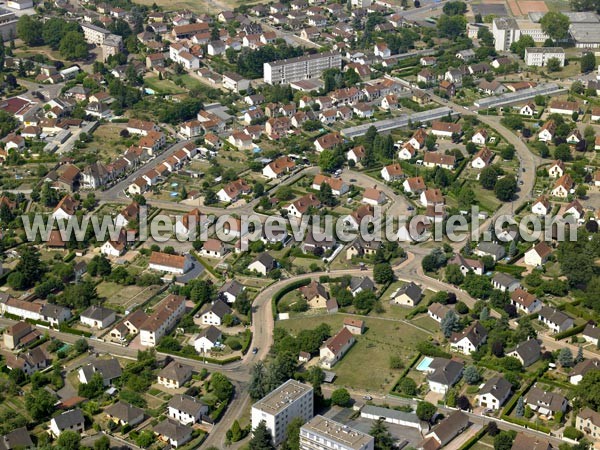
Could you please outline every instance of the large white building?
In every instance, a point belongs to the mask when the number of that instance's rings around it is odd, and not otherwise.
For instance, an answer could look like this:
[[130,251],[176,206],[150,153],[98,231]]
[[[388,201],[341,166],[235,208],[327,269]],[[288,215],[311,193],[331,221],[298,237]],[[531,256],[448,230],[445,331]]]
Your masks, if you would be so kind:
[[300,430],[300,448],[303,450],[324,450],[328,449],[343,450],[370,450],[374,449],[374,438],[367,434],[322,416],[318,415],[302,426]]
[[340,53],[334,52],[327,52],[325,53],[320,53],[282,60],[265,63],[263,67],[264,81],[269,84],[281,84],[315,78],[319,78],[322,72],[327,69],[336,68],[340,69],[342,59]]
[[525,49],[525,62],[527,66],[535,66],[542,67],[547,66],[549,60],[556,57],[560,62],[560,66],[563,67],[565,63],[565,53],[563,48],[557,47],[529,47]]
[[494,37],[495,47],[496,51],[509,51],[512,43],[518,41],[522,36],[526,35],[531,36],[536,43],[543,43],[549,36],[543,32],[539,23],[534,23],[528,20],[517,20],[513,18],[503,17],[493,19],[492,26],[492,33]]
[[185,311],[185,306],[186,302],[185,297],[171,294],[164,299],[155,307],[154,311],[144,322],[140,327],[140,342],[142,346],[152,347],[156,346],[158,342],[165,334],[169,330],[170,330],[183,315]]
[[288,425],[294,418],[300,418],[304,421],[310,420],[313,416],[313,387],[291,379],[286,382],[254,404],[251,411],[252,419],[252,429],[255,429],[263,420],[270,431],[275,445],[279,445],[286,438]]

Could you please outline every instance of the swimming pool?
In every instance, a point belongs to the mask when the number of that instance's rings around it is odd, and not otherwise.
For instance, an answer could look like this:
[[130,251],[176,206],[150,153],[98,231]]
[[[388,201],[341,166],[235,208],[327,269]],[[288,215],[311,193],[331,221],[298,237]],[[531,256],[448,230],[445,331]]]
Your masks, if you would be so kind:
[[425,356],[421,361],[420,361],[416,368],[416,370],[423,372],[427,370],[433,360],[433,358]]

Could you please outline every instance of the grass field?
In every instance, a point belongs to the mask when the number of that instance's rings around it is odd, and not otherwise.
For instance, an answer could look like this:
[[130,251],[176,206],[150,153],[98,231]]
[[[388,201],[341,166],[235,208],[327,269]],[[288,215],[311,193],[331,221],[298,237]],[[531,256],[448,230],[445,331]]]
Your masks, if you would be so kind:
[[159,286],[141,287],[133,285],[131,286],[124,286],[111,282],[104,281],[98,285],[97,290],[99,296],[107,299],[105,303],[125,309],[127,309],[134,305],[140,305],[155,295],[160,288]]
[[144,82],[145,86],[153,90],[158,94],[182,94],[186,92],[185,88],[177,86],[175,83],[170,80],[165,79],[161,80],[157,77],[145,77]]
[[[336,364],[333,369],[337,376],[334,384],[370,391],[389,391],[401,371],[389,369],[389,356],[399,356],[407,364],[415,355],[415,345],[429,336],[422,331],[408,326],[404,323],[395,321],[371,317],[364,317],[368,329],[363,336],[357,336],[357,342],[350,350],[341,361]],[[341,329],[345,314],[336,314],[319,317],[306,317],[277,322],[277,326],[285,328],[293,334],[303,329],[311,329],[323,322],[330,325],[334,333]]]
[[124,140],[120,135],[121,131],[126,128],[126,124],[118,124],[109,123],[100,125],[94,132],[93,135],[94,139],[89,143],[87,145],[85,152],[98,154],[103,161],[110,162],[117,158],[120,154],[121,155],[126,147]]

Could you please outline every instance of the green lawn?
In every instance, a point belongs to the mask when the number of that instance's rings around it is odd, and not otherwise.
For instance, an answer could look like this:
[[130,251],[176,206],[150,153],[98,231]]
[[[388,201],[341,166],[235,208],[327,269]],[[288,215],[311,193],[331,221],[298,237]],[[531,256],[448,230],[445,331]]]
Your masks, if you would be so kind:
[[161,80],[157,77],[145,77],[144,82],[145,86],[153,90],[158,94],[182,94],[186,92],[186,89],[178,86],[171,81],[165,79]]
[[[415,355],[415,345],[428,337],[426,333],[405,323],[372,317],[364,317],[368,329],[364,335],[357,337],[357,342],[340,362],[335,365],[332,370],[338,375],[334,384],[365,390],[386,392],[390,390],[401,371],[389,369],[389,358],[393,355],[400,356],[407,365]],[[293,334],[303,329],[311,329],[323,322],[330,325],[334,333],[341,328],[345,314],[335,314],[316,318],[312,317],[295,318],[284,321],[277,322],[277,326],[285,328]]]

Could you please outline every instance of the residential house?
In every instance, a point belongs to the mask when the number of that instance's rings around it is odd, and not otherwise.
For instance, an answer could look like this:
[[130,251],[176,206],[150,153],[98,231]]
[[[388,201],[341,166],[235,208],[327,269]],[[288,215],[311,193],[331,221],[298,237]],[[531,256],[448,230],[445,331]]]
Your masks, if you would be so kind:
[[553,141],[556,130],[556,124],[554,120],[548,120],[540,129],[538,133],[538,140],[547,143]]
[[154,433],[158,435],[160,440],[168,443],[171,447],[178,448],[191,440],[193,429],[187,425],[183,425],[176,421],[171,419],[166,419],[153,427]]
[[327,184],[331,189],[331,193],[335,196],[340,196],[345,194],[349,191],[349,186],[340,178],[334,178],[326,176],[322,174],[317,174],[314,179],[311,188],[320,191],[322,184]]
[[567,330],[572,327],[574,323],[573,319],[563,312],[556,309],[545,306],[542,306],[538,314],[538,320],[548,327],[551,331],[555,333],[559,333]]
[[140,345],[147,347],[154,347],[165,334],[174,327],[178,320],[182,317],[185,312],[186,304],[186,297],[170,294],[157,305],[154,308],[154,312],[148,316],[148,317],[140,327]]
[[494,158],[495,154],[490,150],[486,147],[483,147],[474,157],[471,163],[472,167],[476,169],[482,169],[490,165],[491,162]]
[[449,307],[440,303],[435,302],[428,306],[428,316],[440,324],[450,310]]
[[90,383],[95,375],[98,374],[101,378],[104,386],[110,386],[113,382],[115,380],[121,376],[122,370],[118,361],[115,357],[110,359],[98,359],[81,367],[78,372],[78,376],[80,383],[86,384]]
[[519,108],[519,114],[528,117],[532,117],[537,114],[537,109],[535,103],[531,102],[529,102]]
[[83,434],[85,427],[85,421],[83,413],[80,409],[74,409],[63,413],[52,418],[50,422],[50,431],[54,437],[58,438],[64,431],[72,431],[78,434]]
[[359,236],[354,241],[348,248],[346,252],[347,260],[351,260],[353,257],[374,256],[381,247],[381,242],[377,240],[365,240]]
[[349,317],[344,318],[343,326],[349,330],[352,334],[357,335],[361,335],[364,333],[366,326],[365,322],[362,320]]
[[559,114],[572,116],[571,115],[576,112],[580,113],[580,107],[578,102],[574,101],[569,101],[553,100],[549,106],[549,114]]
[[215,347],[219,346],[222,339],[222,334],[220,330],[214,326],[211,325],[206,328],[202,330],[194,340],[194,347],[198,353],[204,353],[209,352]]
[[219,297],[224,298],[230,304],[234,303],[244,290],[246,288],[242,284],[237,281],[232,279],[228,281],[219,289],[218,293]]
[[177,394],[170,399],[167,406],[167,413],[169,417],[176,420],[183,425],[191,425],[202,422],[202,416],[208,414],[208,406],[200,400],[191,396],[182,394]]
[[406,193],[416,194],[418,195],[423,193],[426,189],[425,183],[422,177],[419,176],[415,177],[411,177],[406,179],[403,184],[403,188]]
[[374,216],[374,206],[366,204],[361,204],[357,209],[348,215],[343,217],[343,223],[349,228],[353,230],[358,230],[361,224],[364,219],[368,219]]
[[591,359],[587,359],[578,363],[575,366],[569,374],[569,382],[574,385],[578,385],[586,374],[591,371],[596,371],[600,370],[600,360],[596,358]]
[[[588,323],[582,333],[582,337],[586,340],[584,341],[592,343],[598,347],[600,340],[600,328],[593,324]],[[6,343],[6,337],[5,340]]]
[[54,209],[52,215],[53,220],[68,220],[75,215],[76,211],[79,206],[79,201],[75,200],[71,195],[67,194],[62,198]]
[[375,285],[373,281],[367,276],[360,277],[356,276],[353,276],[350,281],[348,288],[354,298],[361,292],[366,291],[375,291]]
[[317,152],[321,152],[327,149],[331,149],[338,145],[342,144],[344,141],[343,137],[337,132],[332,132],[322,136],[318,138],[314,141],[314,145]]
[[421,287],[414,283],[415,282],[410,282],[398,290],[395,295],[391,300],[391,304],[413,307],[418,305],[421,300],[423,293]]
[[565,174],[559,178],[556,182],[551,192],[553,196],[557,197],[564,198],[568,197],[574,185],[574,182],[569,174]]
[[281,156],[275,160],[265,166],[262,171],[263,176],[270,179],[275,179],[280,177],[294,170],[295,166],[295,162],[291,158],[287,156]]
[[460,124],[453,123],[449,122],[435,121],[432,124],[432,134],[442,138],[450,138],[454,135],[462,135],[462,128]]
[[209,238],[204,243],[200,252],[201,256],[216,258],[220,258],[224,256],[226,252],[226,249],[222,241],[217,239]]
[[81,323],[88,326],[92,328],[103,329],[107,327],[113,323],[116,319],[116,314],[113,310],[100,306],[92,305],[85,310],[81,313],[80,318]]
[[464,363],[451,359],[434,357],[425,371],[427,372],[427,378],[429,389],[433,392],[440,394],[446,394],[461,378],[464,367]]
[[600,413],[594,411],[588,407],[584,407],[576,416],[576,422],[575,427],[582,432],[589,436],[596,442],[600,437]]
[[319,200],[316,195],[309,193],[298,199],[293,202],[285,208],[287,210],[288,216],[300,218],[311,208],[318,208],[321,206],[321,202]]
[[191,269],[193,265],[192,259],[189,254],[181,255],[175,255],[154,251],[150,256],[148,269],[170,273],[177,275],[183,275]]
[[506,252],[504,246],[491,242],[482,241],[478,243],[477,247],[474,249],[473,253],[478,256],[482,257],[486,256],[490,256],[496,261],[500,261],[505,256]]
[[266,277],[271,271],[277,267],[277,262],[272,256],[267,253],[260,253],[255,260],[248,265],[248,270],[253,271]]
[[219,326],[223,324],[224,317],[233,313],[232,309],[228,306],[226,302],[218,299],[209,304],[207,304],[199,314],[201,321],[202,325],[215,325]]
[[404,173],[400,164],[395,163],[385,166],[380,172],[382,177],[386,182],[390,182],[398,180],[404,178]]
[[534,295],[520,288],[513,290],[511,297],[511,303],[517,310],[526,314],[531,314],[540,310],[543,306],[541,301]]
[[448,170],[453,170],[456,163],[456,159],[454,155],[450,155],[442,154],[434,152],[425,152],[424,156],[423,165],[426,167],[441,167]]
[[513,442],[512,446],[510,450],[553,450],[553,447],[547,439],[542,439],[539,435],[535,435],[525,434],[525,432],[518,432]]
[[540,241],[540,242],[527,251],[524,256],[524,263],[529,266],[535,266],[533,267],[541,266],[546,263],[548,259],[552,252],[552,248],[544,241]]
[[493,410],[499,410],[501,407],[511,395],[512,391],[512,385],[504,377],[497,375],[488,380],[480,390],[476,398],[479,406]]
[[25,346],[40,338],[41,333],[29,323],[21,321],[16,323],[17,324],[8,327],[5,331],[3,337],[4,344],[6,348],[13,350],[18,347]]
[[45,349],[45,346],[38,346],[28,350],[27,350],[16,355],[10,354],[6,355],[6,367],[10,370],[20,369],[25,375],[30,376],[37,372],[47,368],[51,364],[51,359]]
[[337,362],[343,358],[343,357],[356,341],[355,336],[344,326],[337,334],[326,341],[320,349],[320,365],[325,369],[331,369]]
[[505,355],[518,359],[524,367],[528,367],[537,361],[541,358],[541,347],[540,342],[536,339],[529,339],[520,343],[512,350],[507,351]]
[[[25,426],[17,428],[0,437],[0,448],[3,450],[27,450],[37,448],[34,445],[30,435]],[[32,1],[31,3],[32,7],[33,5]],[[26,2],[29,0],[25,0]]]
[[534,386],[525,395],[524,400],[526,405],[530,407],[532,411],[539,413],[541,415],[551,419],[558,413],[563,413],[567,410],[568,403],[567,399],[562,395],[544,390]]
[[531,208],[532,213],[537,215],[544,216],[548,215],[551,211],[551,204],[547,196],[542,195],[534,202]]
[[420,203],[425,207],[429,206],[444,205],[444,198],[441,190],[437,189],[425,189],[421,194],[420,199]]
[[119,401],[105,408],[104,411],[108,419],[122,426],[127,426],[134,427],[143,421],[144,417],[144,410],[120,400]]
[[417,447],[424,450],[437,449],[445,446],[466,429],[469,425],[469,418],[463,411],[458,410],[451,413],[434,427],[433,427],[429,433],[425,435],[425,438]]
[[497,272],[492,278],[492,286],[497,289],[503,292],[512,292],[521,287],[520,281],[509,275],[502,272]]
[[373,187],[374,188],[366,188],[363,193],[362,202],[374,206],[383,205],[387,200],[387,198],[384,192]]
[[235,202],[243,195],[247,195],[251,192],[252,188],[246,181],[242,179],[238,179],[227,184],[222,189],[217,192],[217,196],[219,200],[225,203],[230,203]]
[[299,291],[303,298],[307,301],[310,308],[313,309],[325,308],[326,304],[329,299],[329,295],[325,287],[320,283],[313,279],[308,285],[300,287]]
[[178,389],[191,379],[192,375],[192,367],[181,363],[177,361],[172,361],[158,373],[157,380],[158,384],[162,385],[168,388],[174,389]]
[[360,163],[365,156],[365,148],[362,146],[357,146],[348,151],[346,156],[348,161],[352,161],[356,164]]
[[450,339],[450,346],[452,350],[460,352],[466,355],[470,354],[477,350],[487,339],[487,331],[479,321],[476,321],[461,332],[453,333]]
[[337,244],[335,237],[326,235],[322,232],[314,233],[314,231],[311,227],[307,232],[304,240],[301,246],[301,248],[304,253],[321,254],[332,251]]

